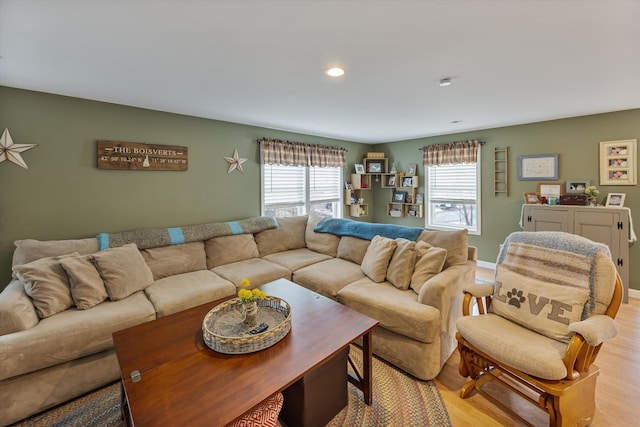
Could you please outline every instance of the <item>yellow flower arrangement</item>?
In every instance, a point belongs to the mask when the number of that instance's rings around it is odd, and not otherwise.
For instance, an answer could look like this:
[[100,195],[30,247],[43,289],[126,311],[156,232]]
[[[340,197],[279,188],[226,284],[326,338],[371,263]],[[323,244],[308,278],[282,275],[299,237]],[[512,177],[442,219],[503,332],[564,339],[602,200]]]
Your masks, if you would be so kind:
[[254,302],[258,300],[264,300],[266,297],[266,293],[256,288],[252,290],[246,289],[250,284],[250,280],[244,278],[241,283],[242,288],[238,291],[238,296],[243,304]]

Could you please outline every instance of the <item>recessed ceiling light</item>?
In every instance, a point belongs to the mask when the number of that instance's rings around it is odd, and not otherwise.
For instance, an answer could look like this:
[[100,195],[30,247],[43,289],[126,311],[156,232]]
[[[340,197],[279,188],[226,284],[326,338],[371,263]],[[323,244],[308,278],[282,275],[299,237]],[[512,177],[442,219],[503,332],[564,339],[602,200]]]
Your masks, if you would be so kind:
[[326,70],[326,74],[332,77],[339,77],[344,75],[345,74],[345,70],[343,68],[339,67],[333,67]]
[[441,87],[450,86],[451,84],[451,78],[442,78],[441,80],[440,78],[439,84]]

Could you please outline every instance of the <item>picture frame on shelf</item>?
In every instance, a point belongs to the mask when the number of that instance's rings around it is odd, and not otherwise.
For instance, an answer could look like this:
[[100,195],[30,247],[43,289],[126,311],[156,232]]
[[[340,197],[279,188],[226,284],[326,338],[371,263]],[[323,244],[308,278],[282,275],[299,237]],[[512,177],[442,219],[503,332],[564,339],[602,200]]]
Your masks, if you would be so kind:
[[403,179],[402,183],[402,187],[412,187],[413,185],[413,176],[405,176]]
[[539,204],[541,203],[540,194],[535,192],[524,192],[523,195],[525,202],[525,204]]
[[541,197],[543,196],[547,198],[552,197],[559,198],[562,193],[562,187],[563,187],[562,183],[538,183],[538,193]]
[[373,161],[369,161],[368,164],[368,173],[374,173],[378,174],[383,172],[382,162]]
[[405,176],[408,177],[412,177],[416,175],[417,165],[418,164],[410,163],[412,164],[408,164],[405,171]]
[[637,165],[636,161],[637,153],[637,139],[605,141],[600,142],[600,185],[637,185]]
[[386,187],[395,187],[396,183],[396,177],[395,175],[391,175],[387,177]]
[[393,203],[405,203],[407,192],[403,191],[394,191],[393,194]]
[[583,194],[586,187],[590,186],[590,180],[565,180],[565,194]]
[[409,209],[411,210],[408,210],[407,214],[410,216],[415,216],[413,217],[417,216],[417,211],[413,209]]
[[424,201],[424,197],[423,193],[417,193],[416,195],[416,199],[415,203],[419,205],[422,205]]
[[355,173],[358,174],[363,174],[365,173],[365,169],[363,164],[355,164]]
[[623,207],[626,195],[625,193],[608,193],[605,205],[607,207]]
[[530,155],[518,156],[518,180],[558,180],[558,153],[554,154]]
[[411,193],[408,192],[405,199],[405,203],[409,204],[413,204],[413,199]]

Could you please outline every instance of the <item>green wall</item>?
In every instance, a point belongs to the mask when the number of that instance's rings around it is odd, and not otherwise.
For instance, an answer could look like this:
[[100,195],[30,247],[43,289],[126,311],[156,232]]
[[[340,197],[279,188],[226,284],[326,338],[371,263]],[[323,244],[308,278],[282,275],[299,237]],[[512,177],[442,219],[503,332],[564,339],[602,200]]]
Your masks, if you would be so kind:
[[[347,161],[352,164],[365,155],[368,146],[361,144],[129,107],[16,89],[0,86],[0,132],[8,127],[15,144],[35,143],[39,146],[21,154],[30,169],[26,170],[7,161],[0,164],[0,290],[9,283],[13,240],[30,238],[46,240],[88,237],[101,232],[114,232],[151,227],[162,227],[230,220],[260,215],[260,172],[258,139],[265,136],[296,141],[342,146],[348,149]],[[97,143],[98,139],[187,146],[189,151],[189,171],[121,171],[97,169]],[[231,156],[237,147],[240,157],[249,159],[243,164],[244,174],[235,171],[227,175],[227,163],[222,156]]]
[[[472,139],[477,139],[487,142],[482,148],[482,236],[470,236],[470,243],[478,247],[480,260],[495,262],[499,246],[509,233],[520,230],[518,223],[523,202],[522,192],[537,191],[537,181],[518,181],[518,156],[524,155],[558,153],[559,161],[559,182],[567,180],[588,179],[600,189],[600,199],[604,200],[609,192],[626,193],[625,206],[630,208],[635,220],[640,209],[640,192],[637,186],[599,186],[599,141],[640,138],[640,109],[625,111],[572,118],[425,138],[375,146],[375,151],[385,152],[391,161],[395,162],[399,170],[403,170],[408,162],[421,164],[422,152],[418,149],[426,145]],[[493,196],[493,152],[496,147],[500,148],[509,147],[509,197],[503,194]],[[388,191],[374,190],[374,213],[372,221],[424,226],[424,221],[412,218],[392,218],[385,215],[386,203],[389,197]],[[640,289],[640,262],[630,262],[630,288]],[[636,242],[630,246],[630,260],[640,260],[640,245]],[[424,181],[423,168],[420,168],[421,185]],[[422,184],[419,191],[424,192]],[[635,226],[637,234],[640,229]]]
[[[408,162],[421,164],[421,146],[470,139],[487,141],[482,150],[482,236],[470,236],[471,243],[479,248],[479,259],[494,263],[499,245],[510,232],[517,230],[523,192],[536,190],[538,182],[517,180],[517,159],[519,155],[559,153],[559,181],[570,179],[588,179],[600,188],[602,199],[609,192],[627,192],[625,203],[634,213],[640,211],[640,193],[636,186],[598,186],[598,143],[603,140],[636,139],[640,134],[640,109],[390,143],[375,146],[148,110],[22,90],[0,86],[0,131],[8,127],[16,144],[36,143],[38,147],[22,154],[30,169],[26,170],[5,161],[0,168],[0,289],[9,282],[13,240],[29,238],[46,240],[88,237],[101,232],[113,232],[150,227],[164,227],[243,218],[260,214],[260,171],[257,139],[265,136],[304,142],[344,146],[348,151],[345,180],[368,151],[381,151],[402,170]],[[99,170],[96,166],[96,143],[98,139],[187,146],[189,150],[189,170],[184,172]],[[425,220],[409,218],[397,219],[386,216],[387,190],[374,189],[365,196],[370,204],[370,215],[363,220],[423,226]],[[509,146],[509,197],[493,195],[493,148]],[[227,175],[227,164],[222,157],[231,156],[237,147],[240,156],[249,159],[243,165],[245,173],[233,172]],[[631,288],[640,289],[640,263],[630,263]],[[630,259],[638,259],[640,252],[637,242],[630,247]]]

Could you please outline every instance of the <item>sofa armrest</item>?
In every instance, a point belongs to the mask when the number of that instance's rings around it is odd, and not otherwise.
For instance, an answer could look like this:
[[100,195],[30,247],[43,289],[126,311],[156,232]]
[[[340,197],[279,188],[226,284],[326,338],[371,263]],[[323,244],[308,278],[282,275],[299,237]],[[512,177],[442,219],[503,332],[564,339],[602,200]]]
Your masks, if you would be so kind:
[[618,326],[614,319],[605,315],[594,315],[582,321],[571,323],[568,328],[571,331],[581,335],[587,342],[590,346],[597,346],[607,340],[615,337],[618,333]]

